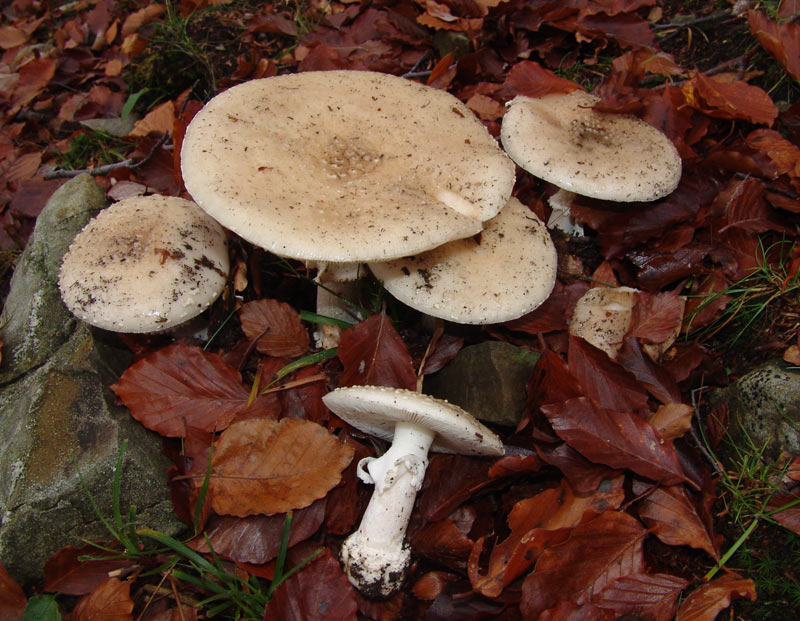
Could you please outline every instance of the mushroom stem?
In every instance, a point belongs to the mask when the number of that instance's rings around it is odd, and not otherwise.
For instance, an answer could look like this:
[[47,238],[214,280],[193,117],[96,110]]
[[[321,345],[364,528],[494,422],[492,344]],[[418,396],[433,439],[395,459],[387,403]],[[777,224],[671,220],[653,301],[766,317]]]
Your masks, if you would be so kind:
[[378,458],[366,458],[359,463],[359,476],[363,481],[375,484],[375,489],[357,531],[350,535],[344,543],[340,553],[349,579],[363,593],[376,597],[389,597],[401,587],[410,561],[410,549],[404,541],[406,531],[417,493],[421,487],[428,463],[427,454],[436,433],[413,423],[399,422],[395,425],[393,444],[385,454]]

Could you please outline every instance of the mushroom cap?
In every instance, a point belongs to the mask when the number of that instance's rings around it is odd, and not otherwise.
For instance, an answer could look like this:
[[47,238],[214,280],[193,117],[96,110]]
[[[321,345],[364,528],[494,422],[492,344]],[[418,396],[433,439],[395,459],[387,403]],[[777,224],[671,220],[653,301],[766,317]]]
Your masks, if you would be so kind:
[[593,198],[623,202],[656,200],[670,193],[676,188],[681,176],[681,159],[674,145],[664,134],[645,122],[631,115],[598,112],[590,109],[600,98],[579,90],[566,94],[551,94],[536,99],[519,95],[509,103],[502,121],[501,138],[505,150],[518,165],[532,174],[569,191]]
[[515,167],[475,115],[452,94],[402,78],[375,72],[338,70],[300,73],[255,80],[232,87],[210,100],[188,126],[182,147],[181,164],[184,181],[194,200],[220,223],[252,243],[281,256],[335,262],[387,260],[433,248],[448,241],[476,234],[506,203],[515,181]]
[[479,237],[453,241],[425,253],[388,262],[370,263],[369,267],[390,293],[405,304],[430,315],[459,323],[474,324],[497,323],[517,318],[535,309],[549,296],[555,283],[557,268],[556,250],[548,232],[539,218],[513,196],[496,217],[489,221]]
[[191,201],[175,197],[147,196],[124,199],[97,213],[76,237],[64,257],[59,274],[59,286],[64,303],[73,314],[87,323],[108,330],[132,333],[156,332],[174,327],[194,317],[210,306],[223,290],[229,269],[226,235],[222,227]]
[[383,386],[353,386],[338,388],[322,397],[325,405],[338,416],[364,433],[391,441],[396,423],[408,421],[437,433],[429,450],[439,452],[472,455],[499,456],[505,452],[499,437],[460,407],[428,395],[408,390]]
[[623,344],[623,340],[631,325],[633,308],[636,302],[637,290],[629,287],[606,287],[598,286],[588,290],[576,303],[569,327],[569,333],[582,338],[593,346],[606,352],[610,358],[615,359]]

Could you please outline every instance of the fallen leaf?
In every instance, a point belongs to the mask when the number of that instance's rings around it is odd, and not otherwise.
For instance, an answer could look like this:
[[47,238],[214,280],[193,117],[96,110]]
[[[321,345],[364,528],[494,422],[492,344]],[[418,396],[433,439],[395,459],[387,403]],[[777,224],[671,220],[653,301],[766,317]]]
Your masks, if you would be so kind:
[[340,481],[342,472],[350,462],[354,453],[353,448],[344,444],[318,424],[300,419],[248,419],[233,424],[221,434],[213,454],[209,491],[212,509],[219,514],[242,517],[259,514],[270,515],[304,507],[323,497]]
[[146,6],[138,11],[129,14],[124,21],[121,30],[122,37],[125,38],[135,33],[145,25],[155,20],[162,15],[165,9],[163,5],[154,3]]
[[614,511],[606,511],[588,522],[574,528],[567,541],[544,551],[536,564],[534,571],[525,578],[522,587],[521,611],[525,618],[535,619],[544,611],[555,606],[562,599],[578,605],[589,603],[591,597],[623,576],[644,573],[643,544],[647,531],[636,519],[627,514]]
[[727,119],[740,119],[771,126],[778,114],[778,110],[767,93],[758,87],[750,85],[743,81],[725,82],[698,73],[682,86],[687,105],[711,117]]
[[337,559],[332,556],[329,550],[325,549],[323,553],[305,567],[285,580],[276,590],[266,606],[263,620],[279,619],[283,621],[356,621],[358,605],[353,587],[343,572]]
[[663,403],[681,402],[681,392],[677,383],[669,372],[650,358],[645,352],[638,340],[629,336],[624,339],[623,346],[618,353],[616,361],[627,371],[633,375],[647,390],[654,397]]
[[99,584],[90,594],[81,597],[71,614],[70,621],[97,621],[109,619],[124,621],[133,619],[132,613],[134,605],[130,595],[130,583],[114,578],[110,578]]
[[263,299],[245,303],[241,308],[240,315],[242,329],[249,340],[257,339],[256,348],[259,352],[270,356],[294,358],[303,355],[308,351],[310,339],[308,332],[302,322],[298,313],[288,304],[271,299]]
[[687,480],[671,442],[664,440],[651,424],[634,414],[606,409],[585,398],[581,397],[563,402],[542,406],[542,410],[548,418],[556,433],[566,442],[591,461],[608,465],[614,468],[626,468],[643,476],[667,485],[682,483]]
[[160,135],[171,135],[173,130],[175,115],[175,105],[171,100],[163,103],[150,110],[145,117],[135,122],[132,130],[127,134],[126,138],[138,138],[146,136],[152,133]]
[[506,86],[523,96],[536,98],[555,93],[568,93],[581,88],[577,83],[559,77],[551,71],[542,67],[538,62],[523,60],[513,65],[507,74],[505,82]]
[[633,492],[638,495],[647,493],[638,506],[638,515],[654,534],[664,543],[671,546],[685,545],[705,551],[716,560],[720,559],[713,535],[708,529],[691,499],[683,486],[657,487],[653,489],[651,484],[638,481],[633,482]]
[[11,576],[2,564],[0,564],[0,617],[9,621],[19,621],[23,619],[23,614],[25,610],[27,599],[23,590]]
[[425,525],[414,533],[409,542],[415,554],[426,558],[451,569],[463,571],[467,566],[467,562],[474,543],[451,519],[447,518]]
[[[79,596],[89,594],[101,583],[108,580],[110,572],[122,569],[133,569],[137,565],[129,560],[117,557],[111,557],[95,546],[87,545],[78,548],[71,546],[65,547],[53,554],[44,566],[44,576],[43,589],[47,591]],[[89,557],[94,560],[80,560],[85,557]]]
[[660,344],[676,336],[682,323],[685,304],[685,299],[673,291],[666,291],[653,294],[647,292],[639,291],[636,295],[636,302],[633,309],[631,325],[627,335],[639,338],[643,343]]
[[[149,429],[168,437],[184,437],[187,427],[193,427],[207,431],[218,431],[227,427],[236,415],[247,410],[250,393],[242,384],[241,374],[235,369],[224,363],[218,355],[204,352],[199,348],[180,344],[175,344],[162,349],[140,360],[129,367],[111,388],[130,410],[133,417]],[[257,407],[257,402],[251,407]]]
[[385,313],[380,313],[358,323],[353,327],[342,332],[338,348],[338,356],[344,368],[338,386],[368,385],[390,386],[412,390],[416,389],[416,374],[413,368],[411,357],[404,342]]
[[795,80],[800,80],[800,25],[791,21],[777,22],[770,20],[762,11],[748,10],[747,17],[751,31],[763,48],[773,56]]
[[788,174],[795,177],[800,176],[800,148],[785,138],[778,132],[774,130],[761,128],[754,131],[747,135],[745,142],[751,148],[764,152],[776,166],[778,174]]
[[651,621],[671,621],[674,617],[680,592],[688,586],[689,582],[682,578],[666,574],[633,574],[620,578],[612,583],[599,594],[592,599],[593,604],[602,609],[614,611],[617,618],[630,616]]
[[655,427],[664,439],[669,440],[673,440],[684,435],[690,429],[695,409],[689,405],[681,403],[667,403],[660,406],[656,412],[649,418],[649,422]]
[[714,621],[720,611],[728,607],[733,599],[740,598],[746,598],[752,601],[756,601],[756,592],[755,585],[752,580],[743,578],[735,573],[731,573],[701,586],[689,594],[680,606],[675,621]]
[[[770,513],[770,517],[795,534],[800,534],[800,495],[782,492],[774,495],[768,501],[767,508]],[[789,470],[792,479],[799,480],[797,465],[797,459]]]
[[23,106],[35,99],[44,89],[55,74],[57,63],[56,59],[50,57],[34,58],[19,69],[19,80],[13,94],[10,110],[6,110],[6,114],[13,114]]

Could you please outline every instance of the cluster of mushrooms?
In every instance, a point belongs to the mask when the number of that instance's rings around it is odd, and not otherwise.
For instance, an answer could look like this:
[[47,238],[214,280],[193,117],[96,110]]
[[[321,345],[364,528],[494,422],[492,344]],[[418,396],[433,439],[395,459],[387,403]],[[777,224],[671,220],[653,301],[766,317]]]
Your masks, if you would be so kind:
[[[255,80],[231,88],[209,101],[188,126],[180,155],[185,186],[195,201],[154,196],[125,199],[103,210],[77,237],[63,261],[59,284],[65,304],[78,318],[101,328],[123,332],[152,332],[173,328],[205,310],[224,289],[229,269],[225,228],[267,251],[317,267],[319,280],[335,285],[361,272],[364,264],[395,298],[423,313],[459,323],[480,324],[504,322],[531,312],[549,296],[556,278],[557,256],[550,234],[536,215],[511,195],[515,182],[515,164],[568,191],[618,201],[654,200],[672,191],[680,178],[680,159],[670,141],[654,128],[632,117],[591,111],[595,98],[581,91],[535,99],[519,96],[510,103],[502,125],[502,149],[464,103],[448,93],[395,76],[363,71],[306,72]],[[405,533],[416,496],[424,477],[429,450],[487,456],[504,454],[500,438],[461,408],[418,392],[374,386],[338,388],[322,398],[328,408],[360,431],[393,441],[383,456],[366,458],[357,466],[360,479],[376,487],[358,530],[343,543],[341,557],[350,581],[367,596],[386,597],[400,589],[411,559]],[[666,172],[652,164],[660,158],[666,162]]]

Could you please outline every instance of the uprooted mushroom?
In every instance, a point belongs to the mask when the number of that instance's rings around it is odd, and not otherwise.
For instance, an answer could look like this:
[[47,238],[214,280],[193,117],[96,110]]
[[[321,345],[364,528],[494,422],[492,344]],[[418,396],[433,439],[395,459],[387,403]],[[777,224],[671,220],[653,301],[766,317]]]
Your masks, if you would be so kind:
[[405,534],[417,493],[421,487],[428,463],[428,451],[434,451],[481,456],[501,456],[505,450],[499,437],[459,407],[427,395],[407,390],[381,386],[352,386],[334,390],[323,397],[324,403],[338,416],[361,431],[392,442],[391,447],[378,458],[365,458],[357,465],[360,480],[376,486],[358,529],[347,538],[342,546],[341,557],[349,580],[365,595],[378,598],[389,597],[401,588],[410,564],[410,549],[405,540]]

